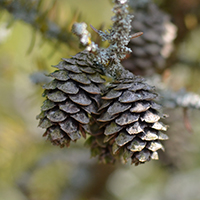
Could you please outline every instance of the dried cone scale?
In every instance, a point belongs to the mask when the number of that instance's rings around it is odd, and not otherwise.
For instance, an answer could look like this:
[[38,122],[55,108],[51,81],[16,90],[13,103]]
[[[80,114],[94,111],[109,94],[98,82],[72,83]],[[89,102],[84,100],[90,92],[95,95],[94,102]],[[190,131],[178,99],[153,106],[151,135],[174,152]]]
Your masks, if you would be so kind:
[[118,156],[123,158],[125,162],[131,158],[132,162],[136,164],[143,163],[152,159],[158,159],[158,155],[157,150],[164,149],[160,141],[168,139],[167,135],[161,131],[166,131],[166,127],[163,123],[159,121],[162,116],[159,113],[160,106],[156,103],[154,101],[158,95],[154,92],[154,88],[145,83],[142,78],[134,75],[126,70],[124,73],[124,78],[121,80],[117,80],[110,84],[109,89],[106,95],[102,97],[103,101],[99,111],[103,112],[98,119],[99,122],[103,123],[104,133],[104,138],[101,136],[95,138],[91,143],[93,149],[99,149],[99,159],[104,160],[110,157],[109,162],[114,160],[113,158]]
[[134,0],[130,1],[130,5],[134,10],[134,18],[132,22],[132,34],[138,32],[142,31],[143,35],[140,37],[132,39],[127,47],[131,48],[132,52],[128,58],[122,62],[123,66],[127,69],[138,75],[149,76],[155,73],[159,73],[163,71],[165,67],[165,61],[169,56],[173,49],[173,41],[176,35],[176,27],[170,22],[170,18],[167,14],[163,12],[153,3],[149,1],[144,1]]
[[41,113],[37,117],[40,121],[38,126],[47,130],[44,134],[52,143],[61,147],[69,146],[71,140],[74,141],[78,140],[81,136],[81,133],[84,137],[89,130],[89,126],[88,126],[91,116],[96,114],[99,106],[99,101],[101,93],[101,86],[104,81],[96,70],[94,70],[93,64],[90,60],[88,52],[84,51],[77,54],[69,59],[64,59],[57,66],[53,66],[59,69],[50,74],[54,79],[54,80],[44,86],[45,91],[44,95],[46,98],[41,108]]

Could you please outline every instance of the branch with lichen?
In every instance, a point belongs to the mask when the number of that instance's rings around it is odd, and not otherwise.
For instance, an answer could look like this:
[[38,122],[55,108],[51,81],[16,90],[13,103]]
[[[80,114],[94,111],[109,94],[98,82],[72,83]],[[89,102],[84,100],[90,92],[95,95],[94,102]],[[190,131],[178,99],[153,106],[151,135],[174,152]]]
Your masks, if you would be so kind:
[[161,100],[162,101],[162,105],[167,108],[174,108],[178,107],[187,108],[196,109],[200,109],[200,95],[196,94],[197,93],[188,92],[184,89],[178,90],[180,91],[175,92],[171,90],[167,89],[168,90],[161,90],[160,93],[163,97]]
[[67,29],[63,29],[53,22],[49,20],[47,14],[46,14],[42,12],[38,9],[38,5],[41,1],[25,1],[21,0],[15,1],[4,0],[0,0],[0,7],[7,10],[10,14],[12,14],[15,20],[21,20],[31,25],[32,27],[41,32],[44,37],[48,39],[53,39],[71,46],[74,40],[74,39],[71,34]]
[[91,41],[90,34],[87,30],[87,25],[84,23],[76,23],[73,25],[72,32],[78,36],[80,40],[81,45],[86,47],[87,50],[92,52],[95,56],[94,55],[94,60],[105,68],[108,75],[112,76],[114,78],[120,78],[124,69],[120,63],[123,58],[128,54],[131,53],[131,49],[127,47],[127,45],[132,37],[130,34],[131,28],[131,23],[133,16],[129,15],[127,9],[128,5],[128,0],[114,0],[115,5],[113,11],[115,15],[112,17],[113,25],[109,30],[104,32],[96,30],[92,27],[102,38],[103,42],[107,40],[110,44],[108,48],[99,48],[95,43]]
[[157,91],[160,95],[161,98],[159,100],[163,107],[168,108],[181,108],[196,109],[200,109],[200,95],[196,93],[192,92],[190,92],[185,89],[184,88],[177,91],[174,91],[167,86],[161,79],[161,76],[157,76],[157,75],[147,79],[147,80],[150,85],[156,85]]

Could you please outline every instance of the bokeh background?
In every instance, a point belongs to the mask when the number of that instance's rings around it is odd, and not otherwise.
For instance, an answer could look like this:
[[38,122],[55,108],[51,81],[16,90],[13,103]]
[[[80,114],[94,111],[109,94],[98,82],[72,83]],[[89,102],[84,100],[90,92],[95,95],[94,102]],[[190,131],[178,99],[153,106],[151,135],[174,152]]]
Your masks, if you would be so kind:
[[[110,19],[112,15],[112,3],[108,0],[48,0],[39,1],[35,0],[26,1],[20,0],[13,1],[5,0],[0,0],[0,200],[114,200],[133,200],[137,199],[146,200],[200,200],[200,194],[200,111],[196,109],[168,106],[164,110],[169,116],[165,123],[171,125],[168,132],[170,139],[165,144],[165,153],[160,152],[160,160],[147,163],[136,167],[129,164],[124,165],[117,163],[113,165],[99,164],[97,159],[90,157],[90,150],[83,146],[85,141],[81,140],[75,144],[71,144],[70,148],[61,149],[52,145],[42,137],[43,131],[37,125],[36,115],[39,114],[43,99],[41,96],[42,92],[42,84],[49,80],[45,75],[54,70],[50,65],[56,65],[62,57],[69,57],[80,51],[77,38],[69,32],[74,21],[84,21],[88,24],[106,29],[110,27],[111,23]],[[166,62],[166,69],[160,74],[153,74],[164,80],[165,86],[175,92],[183,89],[200,95],[200,11],[200,4],[198,0],[156,0],[155,4],[170,16],[178,31],[174,44],[174,51]],[[30,19],[37,3],[41,3],[38,12],[45,18],[61,27],[61,32],[71,37],[65,42],[54,35],[45,34],[47,29],[39,18],[35,24]],[[17,11],[7,9],[13,2],[21,4]],[[97,35],[92,33],[94,40],[98,41]],[[24,13],[23,8],[29,11]],[[187,116],[183,113],[187,110]]]

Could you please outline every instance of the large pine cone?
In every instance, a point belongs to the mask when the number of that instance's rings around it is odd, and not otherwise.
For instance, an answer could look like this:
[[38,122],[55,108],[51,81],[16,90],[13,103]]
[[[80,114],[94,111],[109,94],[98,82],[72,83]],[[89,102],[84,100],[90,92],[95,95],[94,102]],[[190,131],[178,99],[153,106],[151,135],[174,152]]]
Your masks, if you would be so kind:
[[94,114],[98,114],[97,111],[99,106],[99,102],[101,95],[101,88],[104,81],[99,74],[90,58],[88,53],[83,51],[77,54],[73,57],[69,59],[64,59],[57,66],[53,66],[59,69],[50,74],[54,79],[54,80],[44,86],[45,91],[43,95],[47,97],[41,108],[41,112],[37,118],[40,119],[39,127],[47,129],[43,136],[47,136],[52,143],[61,147],[68,146],[71,140],[75,141],[81,137],[81,132],[84,138],[87,132],[90,132],[89,127],[90,117]]
[[99,160],[102,160],[106,162],[113,162],[115,158],[122,157],[125,162],[130,158],[135,165],[148,161],[151,159],[158,159],[158,155],[157,150],[164,149],[160,141],[168,139],[167,135],[160,131],[166,131],[166,126],[161,122],[159,122],[161,115],[158,111],[160,107],[155,101],[157,95],[154,88],[145,83],[141,77],[134,76],[131,72],[126,71],[123,80],[117,80],[110,84],[109,89],[106,95],[102,97],[103,101],[99,111],[103,111],[98,121],[102,123],[102,127],[104,136],[91,137],[89,142],[94,155],[99,155]]
[[176,33],[176,28],[170,21],[170,17],[159,9],[155,4],[148,1],[144,2],[144,1],[135,0],[130,2],[130,4],[134,10],[134,18],[132,24],[132,33],[141,32],[141,30],[144,34],[137,38],[133,38],[130,42],[128,46],[132,51],[129,58],[122,62],[123,66],[127,69],[138,75],[149,76],[155,73],[159,73],[163,71],[165,66],[165,61],[169,56],[173,49],[173,41],[175,37]]

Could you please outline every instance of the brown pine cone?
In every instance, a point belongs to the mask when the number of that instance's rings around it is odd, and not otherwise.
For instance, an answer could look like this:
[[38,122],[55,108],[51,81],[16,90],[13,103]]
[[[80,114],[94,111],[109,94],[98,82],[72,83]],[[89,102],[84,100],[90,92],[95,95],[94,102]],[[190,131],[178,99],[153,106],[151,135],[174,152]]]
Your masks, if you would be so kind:
[[159,73],[163,71],[165,67],[165,61],[169,56],[173,49],[173,41],[176,35],[176,27],[170,22],[170,18],[167,14],[163,12],[153,3],[149,1],[143,2],[135,0],[130,2],[130,4],[134,10],[134,18],[132,22],[132,33],[143,32],[143,35],[137,38],[133,38],[130,42],[128,46],[132,51],[129,58],[122,62],[123,66],[127,69],[138,75],[149,76],[155,73]]
[[145,83],[142,78],[134,75],[126,70],[123,75],[123,79],[114,81],[109,87],[107,94],[102,98],[103,100],[101,107],[99,109],[102,113],[98,120],[98,121],[102,123],[104,138],[103,136],[97,137],[92,139],[91,145],[93,149],[96,149],[100,152],[95,152],[99,155],[100,159],[106,157],[123,157],[125,163],[130,158],[135,165],[148,161],[151,159],[158,159],[158,155],[157,150],[164,149],[160,141],[168,139],[167,135],[160,131],[166,131],[166,126],[159,121],[162,116],[158,111],[160,107],[155,101],[157,95],[154,90],[154,88]]
[[90,117],[94,114],[98,114],[99,101],[101,96],[101,89],[104,82],[104,79],[101,78],[100,74],[95,67],[88,53],[84,51],[77,54],[69,59],[64,59],[57,66],[53,66],[59,69],[49,75],[55,79],[44,86],[45,91],[43,96],[47,97],[41,108],[41,113],[36,117],[40,120],[39,127],[47,129],[43,136],[47,136],[47,137],[52,143],[61,147],[68,146],[71,140],[74,141],[78,140],[81,136],[81,133],[85,137],[87,132],[90,132],[89,127]]

